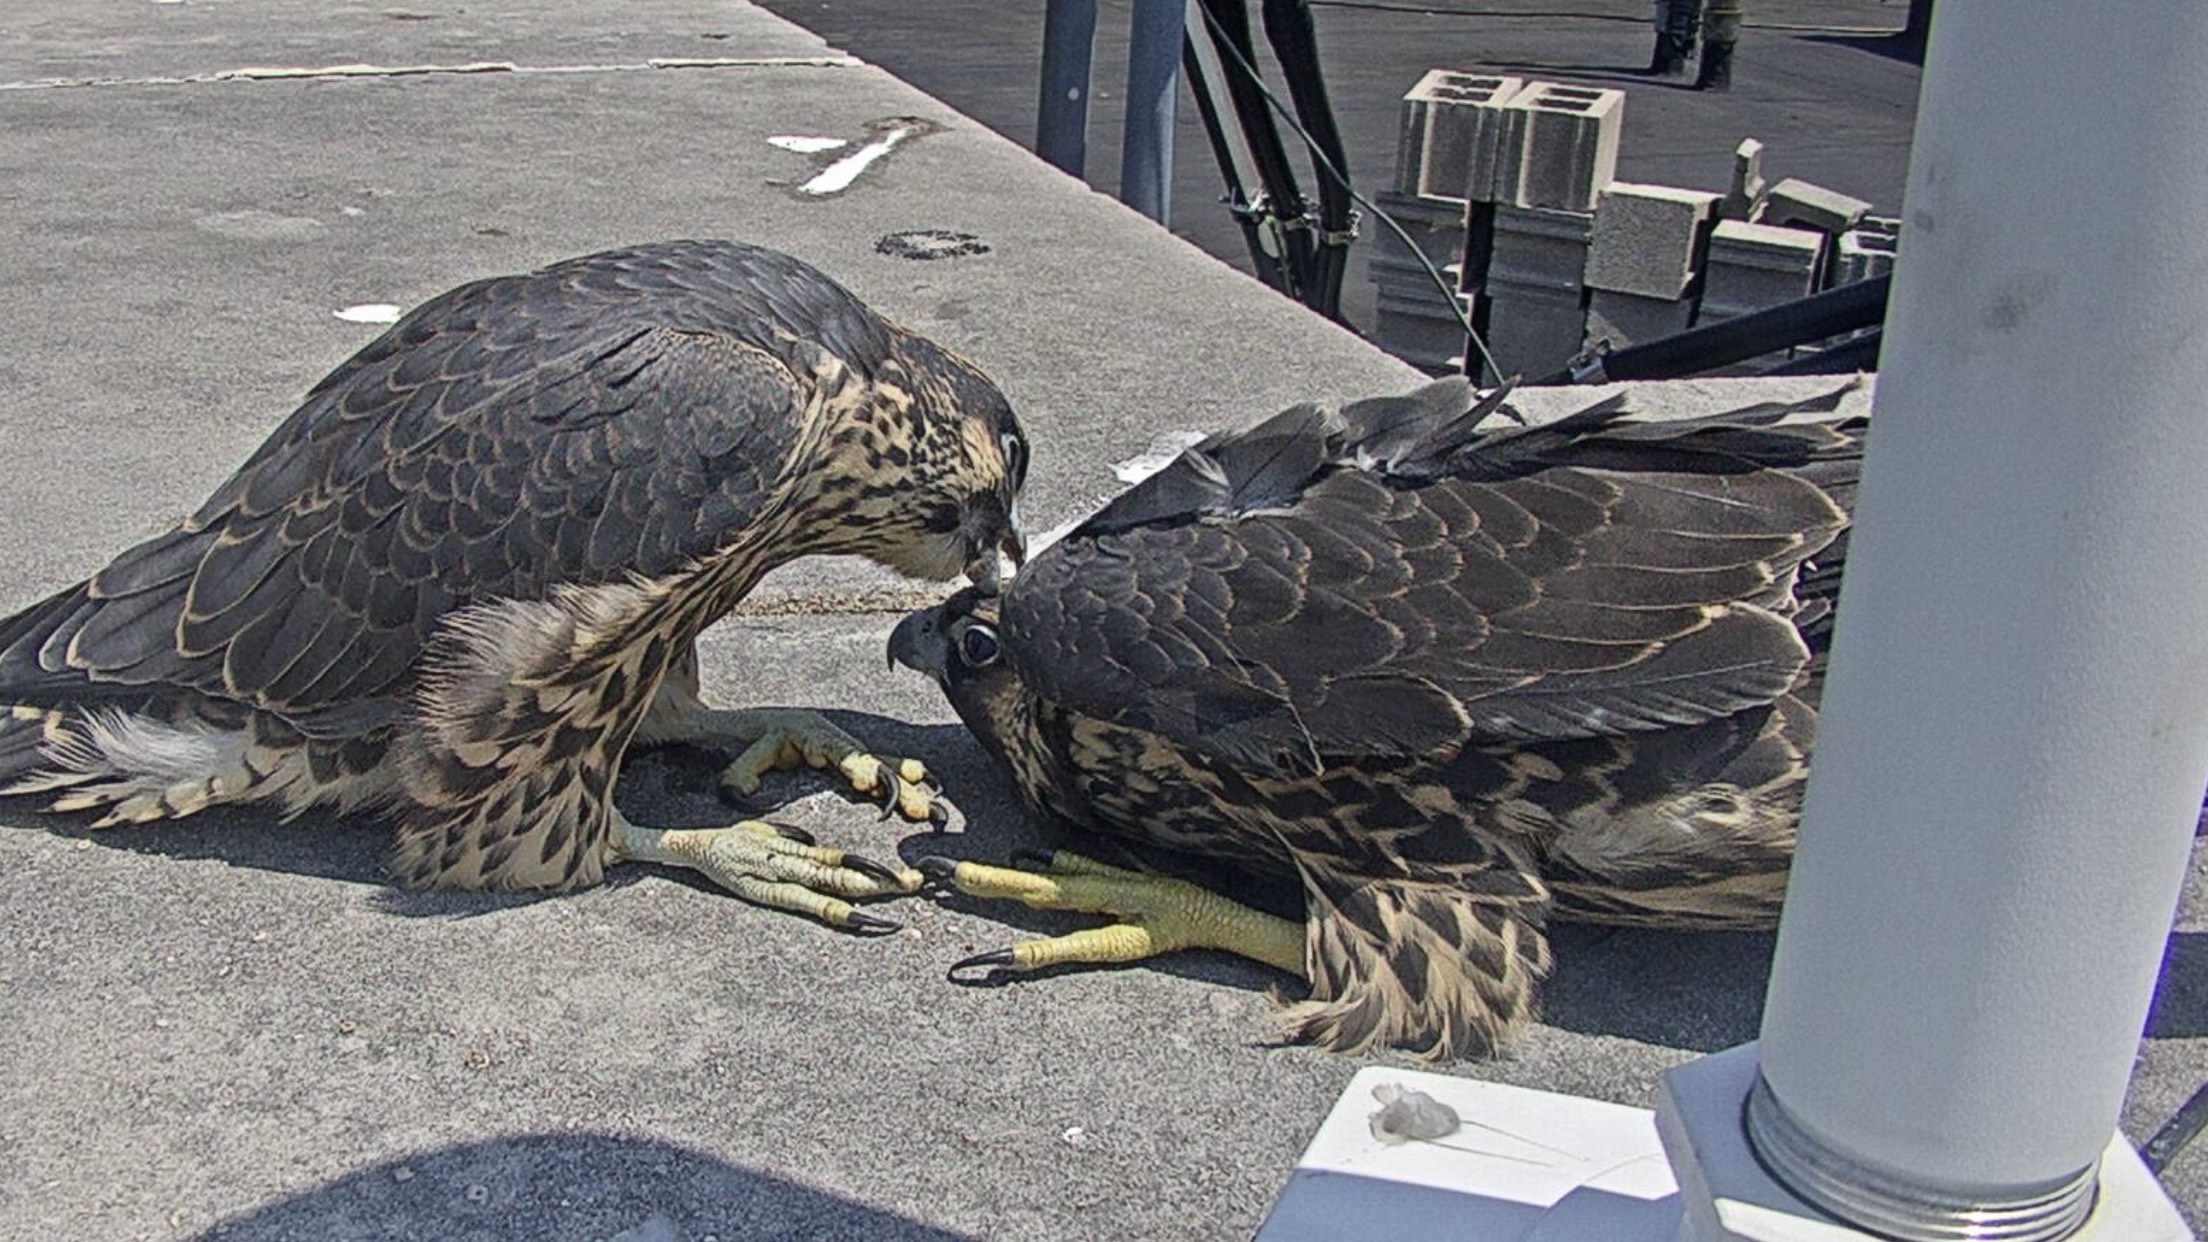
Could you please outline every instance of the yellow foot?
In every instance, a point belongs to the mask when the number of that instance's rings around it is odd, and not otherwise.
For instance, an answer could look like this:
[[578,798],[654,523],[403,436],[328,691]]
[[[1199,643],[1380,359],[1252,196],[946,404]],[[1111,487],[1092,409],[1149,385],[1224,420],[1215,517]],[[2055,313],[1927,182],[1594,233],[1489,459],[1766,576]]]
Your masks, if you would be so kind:
[[1022,972],[1069,963],[1127,963],[1184,948],[1212,948],[1238,954],[1303,978],[1306,974],[1304,924],[1254,910],[1183,880],[1113,867],[1070,852],[1042,852],[1040,873],[933,857],[917,860],[921,872],[974,897],[1015,899],[1033,908],[1109,914],[1123,921],[1112,925],[1026,942],[964,959],[949,968],[954,981],[962,971],[981,968]]
[[902,925],[858,910],[852,901],[917,892],[924,878],[912,868],[893,868],[835,848],[818,846],[800,830],[755,819],[719,829],[657,830],[635,825],[615,816],[614,859],[653,862],[695,869],[741,898],[766,907],[804,913],[834,926],[872,933],[894,932]]
[[759,791],[766,773],[805,765],[816,769],[837,768],[853,791],[882,803],[884,819],[897,813],[912,821],[927,822],[939,828],[948,822],[949,805],[923,764],[914,758],[886,759],[869,754],[857,740],[814,712],[763,712],[713,713],[729,719],[716,725],[715,731],[751,739],[748,748],[720,774],[723,792],[746,797]]

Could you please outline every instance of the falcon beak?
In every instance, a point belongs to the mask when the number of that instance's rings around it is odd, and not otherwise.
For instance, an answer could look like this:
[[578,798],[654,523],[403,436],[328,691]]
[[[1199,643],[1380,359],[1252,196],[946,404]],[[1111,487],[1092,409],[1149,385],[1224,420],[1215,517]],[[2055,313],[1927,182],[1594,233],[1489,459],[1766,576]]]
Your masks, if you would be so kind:
[[994,596],[1000,593],[1005,575],[1003,562],[1008,561],[1015,574],[1025,563],[1027,544],[1020,525],[1017,505],[1014,501],[994,542],[975,547],[965,571],[971,582],[983,595]]
[[968,563],[965,572],[972,585],[983,594],[993,596],[1000,593],[1002,574],[998,548],[992,547],[985,550]]
[[949,651],[948,642],[940,628],[940,608],[931,607],[916,611],[904,618],[893,630],[887,645],[887,664],[891,669],[900,664],[942,682],[945,676]]

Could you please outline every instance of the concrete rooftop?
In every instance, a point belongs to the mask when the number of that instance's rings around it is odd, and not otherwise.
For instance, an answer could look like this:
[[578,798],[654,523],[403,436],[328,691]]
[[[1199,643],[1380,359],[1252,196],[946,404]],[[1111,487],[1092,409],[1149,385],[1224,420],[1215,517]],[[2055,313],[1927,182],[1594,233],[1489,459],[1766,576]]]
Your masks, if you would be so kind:
[[[14,801],[0,812],[0,1238],[425,1238],[1239,1239],[1252,1231],[1359,1061],[1266,1044],[1267,971],[1210,955],[974,990],[941,981],[950,960],[1062,922],[1002,906],[908,900],[880,908],[908,930],[872,941],[756,909],[670,874],[634,869],[594,892],[548,900],[404,894],[382,883],[379,827],[233,813],[100,834]],[[1036,441],[1029,519],[1040,530],[1082,512],[1118,485],[1109,467],[1165,432],[1235,423],[1305,397],[1402,388],[1416,373],[1029,157],[981,125],[755,7],[730,0],[475,0],[459,5],[11,0],[0,32],[0,610],[68,583],[194,506],[323,373],[379,330],[332,314],[362,302],[410,304],[459,281],[624,242],[675,236],[739,236],[805,256],[896,317],[974,356],[1004,384]],[[783,573],[706,644],[708,694],[727,704],[820,704],[882,752],[919,754],[940,772],[967,815],[934,843],[800,777],[770,785],[789,817],[848,847],[997,857],[1037,836],[930,686],[881,673],[881,645],[908,591],[871,569],[820,563]],[[1771,940],[1564,929],[1543,1025],[1514,1059],[1453,1072],[1644,1106],[1665,1067],[1754,1037]],[[2208,1075],[2208,953],[2197,869],[2124,1124],[2143,1138]],[[832,198],[796,194],[819,160],[769,145],[770,136],[863,137],[873,121],[906,115],[937,124]],[[638,761],[622,790],[632,817],[715,822],[709,760],[674,755]],[[352,63],[413,66],[508,62],[513,70],[241,81],[225,70]],[[987,253],[924,263],[879,253],[885,235],[927,228],[974,235]],[[2169,1175],[2196,1228],[2208,1222],[2208,1154],[2192,1152]],[[1712,383],[1662,395],[1683,410],[1743,400],[1741,387]]]

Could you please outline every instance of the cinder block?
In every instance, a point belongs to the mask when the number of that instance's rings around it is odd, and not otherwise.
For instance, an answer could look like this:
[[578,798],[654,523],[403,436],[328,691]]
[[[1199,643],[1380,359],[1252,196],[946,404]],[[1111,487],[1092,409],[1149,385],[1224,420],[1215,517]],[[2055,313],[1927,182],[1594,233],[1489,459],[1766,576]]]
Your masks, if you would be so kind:
[[[1395,187],[1404,193],[1458,199],[1489,196],[1495,152],[1502,130],[1501,104],[1522,90],[1523,79],[1513,76],[1483,75],[1434,68],[1404,96]],[[1482,195],[1470,192],[1478,169]]]
[[1533,381],[1562,371],[1580,350],[1585,337],[1586,313],[1578,293],[1538,285],[1524,286],[1491,280],[1485,292],[1487,329],[1484,338],[1502,374],[1485,377],[1492,384],[1514,374]]
[[1787,178],[1773,185],[1764,197],[1760,222],[1777,226],[1795,226],[1836,233],[1852,228],[1868,214],[1872,206],[1869,202],[1795,178]]
[[1590,289],[1588,297],[1585,337],[1588,341],[1607,340],[1614,349],[1658,339],[1685,331],[1693,324],[1696,303],[1686,298],[1652,298],[1602,289]]
[[1894,271],[1894,246],[1902,239],[1898,234],[1865,228],[1849,228],[1833,246],[1833,272],[1826,280],[1826,285],[1849,285]]
[[1584,279],[1588,287],[1661,300],[1677,299],[1699,269],[1702,252],[1718,202],[1718,195],[1681,188],[1614,182],[1598,196]]
[[[1461,200],[1439,200],[1425,196],[1382,193],[1373,195],[1373,204],[1399,223],[1410,237],[1410,244],[1436,265],[1462,262],[1466,236],[1465,205]],[[1374,240],[1374,257],[1416,265],[1412,252],[1384,223],[1372,221],[1364,229]]]
[[1590,212],[1499,206],[1494,211],[1492,242],[1486,272],[1486,285],[1539,286],[1571,293],[1575,300],[1582,289],[1594,219]]
[[1406,303],[1383,294],[1376,302],[1375,342],[1388,352],[1434,374],[1461,370],[1469,345],[1462,323],[1449,309],[1422,303]]
[[1736,148],[1730,186],[1719,207],[1719,215],[1725,219],[1755,221],[1761,211],[1762,199],[1766,192],[1766,183],[1761,170],[1761,160],[1764,144],[1753,138],[1745,138]]
[[1407,304],[1420,304],[1446,312],[1459,287],[1459,267],[1454,264],[1437,267],[1442,278],[1451,288],[1447,291],[1439,288],[1426,270],[1413,263],[1382,259],[1376,256],[1369,264],[1369,272],[1379,298]]
[[1707,253],[1706,273],[1699,318],[1703,320],[1722,319],[1805,297],[1817,289],[1827,237],[1820,232],[1727,220],[1720,222],[1712,232]]
[[1614,179],[1626,96],[1620,91],[1537,81],[1528,83],[1502,107],[1506,117],[1497,150],[1494,202],[1522,207],[1592,212],[1598,193]]

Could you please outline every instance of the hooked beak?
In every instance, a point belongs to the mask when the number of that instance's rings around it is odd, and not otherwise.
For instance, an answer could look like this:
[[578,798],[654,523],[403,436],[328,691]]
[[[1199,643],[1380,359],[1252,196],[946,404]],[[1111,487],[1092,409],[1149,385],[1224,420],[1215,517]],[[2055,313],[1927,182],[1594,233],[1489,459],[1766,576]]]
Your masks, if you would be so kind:
[[941,607],[929,607],[911,613],[894,628],[887,644],[887,666],[892,669],[900,664],[942,682],[945,678],[949,651],[948,641],[941,629]]
[[974,586],[984,595],[995,596],[1001,592],[1003,577],[1002,561],[1008,559],[1015,574],[1025,564],[1027,547],[1015,502],[995,545],[976,548],[966,567],[966,574]]

